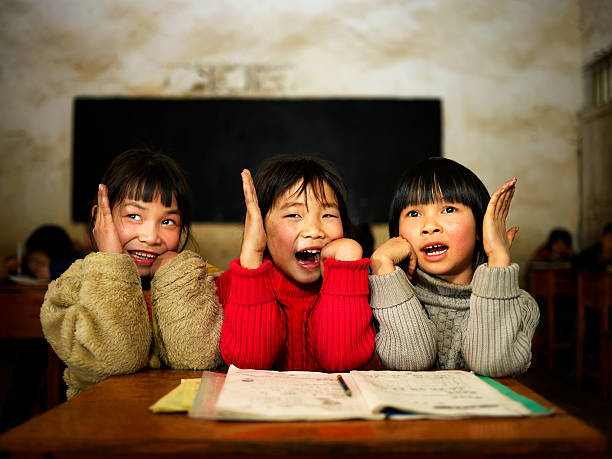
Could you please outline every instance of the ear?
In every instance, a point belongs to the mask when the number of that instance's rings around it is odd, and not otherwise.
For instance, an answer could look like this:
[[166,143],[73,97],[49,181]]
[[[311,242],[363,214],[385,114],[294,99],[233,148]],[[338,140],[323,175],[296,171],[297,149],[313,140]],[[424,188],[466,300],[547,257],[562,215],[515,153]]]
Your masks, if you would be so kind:
[[98,205],[94,205],[91,210],[91,215],[93,219],[95,219]]

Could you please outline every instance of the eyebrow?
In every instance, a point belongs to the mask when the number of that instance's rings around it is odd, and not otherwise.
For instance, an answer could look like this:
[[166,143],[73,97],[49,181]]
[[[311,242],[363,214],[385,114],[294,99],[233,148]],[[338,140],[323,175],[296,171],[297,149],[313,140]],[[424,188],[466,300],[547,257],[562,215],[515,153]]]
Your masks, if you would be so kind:
[[[284,210],[295,206],[296,207],[307,207],[306,203],[305,203],[301,201],[291,201],[279,207],[280,210]],[[321,206],[325,208],[332,208],[339,209],[339,205],[335,203],[326,203],[320,202]]]
[[306,205],[304,202],[298,201],[290,201],[292,202],[288,202],[278,208],[281,210],[287,209],[293,207],[306,207]]
[[[138,201],[125,201],[122,207],[134,207],[140,210],[147,210],[147,208],[139,203]],[[164,212],[165,215],[169,215],[173,214],[180,215],[180,212],[178,208],[167,208],[168,210]]]

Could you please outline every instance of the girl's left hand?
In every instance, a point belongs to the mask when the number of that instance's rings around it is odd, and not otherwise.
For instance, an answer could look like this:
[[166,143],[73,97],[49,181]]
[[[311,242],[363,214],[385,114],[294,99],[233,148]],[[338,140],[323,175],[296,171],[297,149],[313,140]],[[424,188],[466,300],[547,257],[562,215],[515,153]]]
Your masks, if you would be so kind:
[[321,262],[328,258],[332,258],[343,261],[354,261],[362,258],[363,251],[361,245],[355,240],[347,238],[340,238],[330,242],[321,249]]
[[178,255],[178,253],[173,251],[167,251],[157,257],[153,264],[151,266],[150,275],[151,279],[159,268],[160,269],[163,265],[167,263]]
[[323,247],[320,256],[320,263],[321,275],[324,275],[324,260],[328,258],[333,258],[342,261],[351,261],[360,260],[363,256],[363,250],[360,244],[355,240],[347,238],[341,238],[332,241]]
[[504,183],[493,195],[490,200],[484,217],[483,226],[483,246],[488,258],[488,265],[491,267],[505,267],[510,265],[510,247],[519,228],[515,226],[506,231],[506,220],[515,190],[517,179],[513,178]]

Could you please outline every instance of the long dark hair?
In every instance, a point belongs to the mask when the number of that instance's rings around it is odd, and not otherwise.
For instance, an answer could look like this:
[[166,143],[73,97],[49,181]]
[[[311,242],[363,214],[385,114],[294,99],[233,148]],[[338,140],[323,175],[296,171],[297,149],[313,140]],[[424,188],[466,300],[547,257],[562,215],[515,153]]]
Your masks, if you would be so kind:
[[318,201],[324,204],[330,203],[329,197],[325,195],[324,184],[328,184],[335,194],[342,222],[344,237],[354,238],[354,229],[349,217],[347,205],[347,191],[344,183],[332,164],[328,161],[316,156],[297,156],[283,155],[273,157],[266,160],[259,166],[254,178],[254,183],[262,216],[264,219],[277,199],[295,184],[301,182],[296,194],[297,196],[310,188]]
[[[180,231],[182,242],[178,252],[183,250],[189,241],[191,236],[192,204],[189,187],[183,172],[175,161],[167,155],[147,149],[131,149],[116,156],[108,167],[100,182],[108,187],[109,204],[112,211],[115,204],[120,203],[127,199],[141,200],[149,203],[158,196],[162,204],[167,207],[171,207],[173,197],[175,198],[181,215],[181,224]],[[92,213],[89,223],[89,232],[92,246],[97,249],[93,235],[93,230],[95,223],[95,213]],[[93,202],[94,207],[98,204],[96,192]]]
[[429,204],[441,201],[464,204],[471,209],[475,219],[477,239],[472,260],[473,269],[488,260],[483,247],[482,238],[483,219],[490,199],[490,195],[481,180],[470,170],[464,166],[450,159],[437,157],[424,160],[407,170],[397,186],[390,208],[389,221],[389,237],[395,237],[399,235],[399,223],[401,213],[407,206]]

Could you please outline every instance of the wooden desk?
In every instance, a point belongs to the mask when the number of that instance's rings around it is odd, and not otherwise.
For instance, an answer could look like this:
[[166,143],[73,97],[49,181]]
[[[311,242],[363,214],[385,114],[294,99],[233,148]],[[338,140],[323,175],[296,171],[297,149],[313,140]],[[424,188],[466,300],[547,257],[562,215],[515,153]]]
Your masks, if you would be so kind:
[[40,310],[47,287],[0,284],[0,338],[12,338],[23,339],[44,338],[40,321]]
[[[112,377],[76,397],[9,431],[0,436],[0,450],[16,454],[43,454],[67,456],[106,457],[112,455],[136,456],[167,455],[215,456],[247,454],[263,456],[300,454],[319,457],[360,456],[369,458],[405,455],[460,457],[506,456],[559,457],[584,457],[601,455],[605,449],[605,438],[601,433],[561,410],[553,416],[514,419],[492,418],[454,420],[301,422],[276,423],[272,422],[216,422],[190,418],[185,414],[152,414],[147,407],[179,384],[181,378],[200,377],[201,371],[149,370],[132,375]],[[512,389],[547,406],[552,405],[510,377],[499,380]]]
[[[40,320],[40,310],[47,287],[0,284],[0,339],[45,339]],[[47,344],[46,393],[46,409],[57,405],[61,398],[61,367],[59,359],[51,347]]]
[[554,363],[555,349],[560,348],[570,348],[572,344],[569,340],[565,342],[556,342],[555,337],[555,300],[557,295],[563,295],[576,296],[577,292],[577,278],[576,273],[567,267],[556,266],[552,265],[546,268],[546,263],[538,263],[538,267],[534,267],[529,270],[529,293],[536,299],[540,298],[544,300],[545,316],[545,337],[548,366],[550,369],[554,368]]

